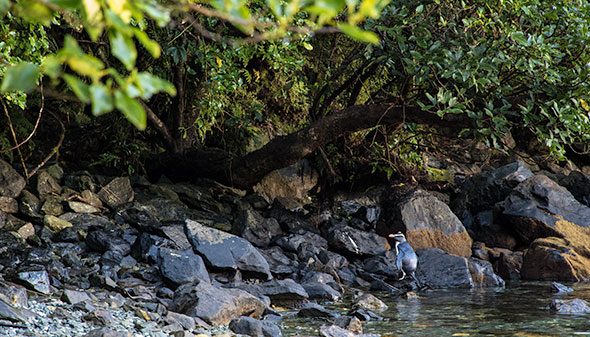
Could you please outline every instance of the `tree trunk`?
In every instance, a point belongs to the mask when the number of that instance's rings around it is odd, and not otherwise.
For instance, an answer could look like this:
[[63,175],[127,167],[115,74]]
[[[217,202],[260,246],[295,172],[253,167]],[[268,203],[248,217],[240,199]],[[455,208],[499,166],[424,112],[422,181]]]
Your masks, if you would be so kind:
[[292,165],[319,147],[345,134],[369,128],[377,125],[410,122],[457,129],[474,127],[470,119],[464,115],[446,115],[442,118],[432,113],[423,111],[418,107],[402,107],[389,104],[353,105],[337,113],[324,117],[305,128],[289,135],[276,137],[260,149],[238,158],[220,150],[212,150],[187,153],[184,157],[170,156],[161,161],[158,173],[164,172],[171,178],[175,180],[188,180],[204,177],[213,179],[225,184],[241,188],[249,188],[255,184],[271,171]]

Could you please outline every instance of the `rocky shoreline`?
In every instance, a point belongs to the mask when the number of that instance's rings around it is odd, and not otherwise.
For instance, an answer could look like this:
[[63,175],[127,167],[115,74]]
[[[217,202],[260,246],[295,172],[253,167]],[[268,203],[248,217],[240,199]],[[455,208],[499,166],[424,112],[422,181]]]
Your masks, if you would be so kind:
[[[106,177],[83,172],[65,173],[57,164],[44,169],[28,184],[8,163],[0,160],[0,336],[201,336],[222,335],[281,336],[281,316],[286,313],[325,320],[317,334],[321,336],[377,336],[362,333],[362,322],[377,319],[387,307],[375,294],[383,291],[413,300],[419,292],[434,288],[504,287],[505,281],[523,279],[535,280],[578,281],[590,279],[590,177],[577,170],[562,176],[546,172],[534,173],[519,161],[469,177],[449,195],[407,186],[382,186],[362,194],[340,194],[319,205],[301,202],[313,185],[313,172],[301,178],[297,170],[283,171],[274,183],[268,181],[249,193],[202,179],[192,183],[150,182],[141,177]],[[425,288],[418,289],[414,281],[401,280],[387,234],[402,231],[416,251],[420,262],[416,275]],[[343,313],[325,307],[346,300],[352,304]],[[273,195],[280,184],[282,195]]]

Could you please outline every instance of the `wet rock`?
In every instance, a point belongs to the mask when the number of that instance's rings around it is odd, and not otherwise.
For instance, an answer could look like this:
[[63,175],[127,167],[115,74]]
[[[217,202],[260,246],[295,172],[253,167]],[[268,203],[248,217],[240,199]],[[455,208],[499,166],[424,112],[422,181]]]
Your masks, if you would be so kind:
[[261,249],[260,252],[264,257],[269,265],[270,270],[273,275],[288,276],[293,274],[297,269],[298,262],[294,261],[290,259],[285,255],[280,247],[275,246],[265,249]]
[[375,312],[382,312],[388,309],[388,306],[381,300],[375,296],[366,292],[355,298],[353,302],[353,309],[363,309]]
[[17,273],[16,277],[17,277],[16,281],[20,283],[29,289],[34,290],[47,295],[51,292],[49,276],[45,270],[41,270],[39,271],[24,271]]
[[321,337],[379,337],[379,335],[370,333],[366,334],[357,334],[351,331],[345,329],[336,325],[326,326],[325,325],[320,327],[319,332]]
[[52,241],[57,242],[65,242],[74,243],[82,241],[84,241],[84,234],[82,233],[78,230],[72,227],[67,227],[58,232],[52,237]]
[[131,250],[131,246],[128,242],[116,235],[105,231],[91,231],[86,237],[86,245],[91,249],[103,253],[107,251],[115,251],[119,253],[123,256],[128,255]]
[[232,229],[233,233],[247,240],[258,247],[267,247],[271,241],[282,234],[280,226],[276,219],[270,218],[265,218],[256,211],[248,207],[240,210],[233,224]]
[[298,233],[289,235],[282,237],[276,241],[276,244],[286,251],[294,252],[297,253],[301,245],[305,243],[309,243],[318,249],[322,248],[327,249],[328,247],[328,241],[318,234],[304,230],[300,230]]
[[40,196],[51,195],[58,195],[61,191],[61,187],[55,178],[45,170],[39,172],[37,176],[37,191]]
[[222,270],[239,270],[243,273],[245,277],[259,278],[265,280],[271,279],[272,277],[268,263],[261,253],[246,240],[231,234],[207,227],[197,222],[190,220],[186,220],[185,225],[185,232],[195,251],[202,256],[208,266],[215,269]]
[[18,197],[25,186],[26,182],[24,178],[6,162],[0,159],[0,196],[14,198]]
[[342,297],[341,293],[336,290],[331,286],[327,284],[316,282],[312,282],[308,281],[301,284],[311,300],[325,300],[335,302],[341,301]]
[[500,204],[507,223],[509,223],[522,241],[526,243],[530,243],[537,238],[553,236],[560,237],[567,237],[567,229],[562,226],[566,222],[572,223],[582,227],[590,227],[590,208],[581,204],[573,197],[571,193],[544,175],[536,175],[519,184],[505,200]]
[[209,324],[218,325],[227,324],[234,318],[244,315],[248,315],[255,318],[260,317],[264,310],[265,306],[261,300],[243,290],[237,289],[229,289],[219,288],[204,282],[200,282],[196,285],[186,284],[179,287],[176,291],[170,310],[201,318]]
[[100,213],[100,209],[96,207],[83,202],[73,201],[68,201],[68,205],[71,210],[76,213]]
[[590,253],[588,250],[590,240],[586,231],[581,231],[577,237],[569,236],[571,239],[566,239],[555,237],[550,237],[537,239],[532,243],[524,254],[521,275],[522,279],[538,280],[580,281],[590,279]]
[[23,309],[17,308],[9,304],[3,300],[0,300],[0,319],[9,321],[13,322],[17,322],[28,323],[33,317],[31,313]]
[[110,208],[114,209],[121,205],[132,201],[134,197],[134,192],[131,186],[129,178],[125,177],[117,177],[112,180],[97,193],[101,201]]
[[82,337],[133,337],[133,334],[129,332],[115,331],[107,327],[101,327],[103,328],[96,329],[91,331]]
[[494,274],[492,266],[487,262],[480,260],[451,255],[437,248],[418,249],[417,253],[419,260],[416,276],[422,284],[426,285],[432,288],[461,288],[484,287],[495,287],[504,285],[503,280],[498,276]]
[[383,254],[390,249],[390,246],[386,239],[372,232],[367,232],[343,225],[337,225],[330,228],[326,236],[331,249],[344,254],[362,256],[371,256]]
[[269,212],[267,212],[267,217],[276,219],[284,232],[291,233],[299,233],[300,231],[317,232],[317,228],[307,219],[303,217],[301,212],[296,212],[290,211],[284,208],[279,202],[275,200]]
[[251,317],[243,316],[235,318],[229,323],[229,329],[235,333],[245,335],[251,336],[278,337],[282,336],[279,326],[266,321],[262,321]]
[[590,313],[590,305],[587,301],[580,299],[565,300],[561,299],[553,299],[549,307],[549,309],[561,314],[585,314]]
[[61,300],[67,303],[73,304],[77,304],[77,303],[86,301],[90,301],[91,299],[87,292],[68,289],[64,289],[62,296],[61,295]]
[[390,250],[386,252],[384,256],[377,256],[366,259],[363,262],[363,269],[368,272],[376,274],[384,275],[390,277],[398,277],[399,274],[401,274],[396,265],[395,266],[395,261],[396,257],[394,252]]
[[0,211],[2,211],[8,213],[17,213],[19,209],[18,208],[18,204],[17,200],[11,197],[1,196],[0,197]]
[[291,279],[279,280],[276,279],[263,283],[260,287],[262,293],[270,298],[273,304],[278,305],[292,305],[307,299],[309,295],[302,286]]
[[132,246],[132,250],[131,253],[133,257],[139,260],[150,263],[154,263],[158,261],[159,249],[161,247],[173,249],[180,250],[178,246],[172,241],[156,235],[151,235],[147,233],[141,233],[136,239]]
[[35,218],[41,218],[40,212],[41,206],[41,202],[37,196],[26,190],[22,190],[20,193],[21,195],[19,201],[19,212],[30,217]]
[[293,210],[310,203],[308,192],[317,185],[319,175],[310,165],[308,161],[304,159],[293,165],[282,169],[273,171],[264,177],[252,190],[264,197],[270,203],[277,198],[287,209]]
[[345,218],[351,219],[351,226],[361,230],[373,230],[381,214],[381,208],[375,201],[367,197],[363,196],[352,199],[339,201],[334,214],[340,215]]
[[348,260],[343,256],[339,254],[330,251],[326,249],[322,249],[318,255],[319,260],[325,265],[335,270],[338,270],[345,267],[349,264]]
[[44,215],[61,216],[64,212],[64,210],[62,204],[62,199],[61,197],[51,196],[46,196],[43,205],[41,206],[40,213]]
[[560,294],[564,294],[569,293],[574,291],[573,289],[562,284],[557,282],[552,282],[551,287],[551,292],[553,293]]
[[333,312],[316,303],[308,302],[301,305],[298,313],[297,314],[298,317],[324,318],[335,318],[339,316],[337,313]]
[[158,266],[163,277],[163,278],[175,288],[184,283],[193,283],[196,281],[210,282],[209,276],[202,258],[191,251],[184,252],[166,248],[159,248],[159,255]]
[[43,218],[43,223],[46,227],[46,228],[55,233],[56,233],[68,227],[72,227],[73,225],[69,222],[52,215],[45,215]]
[[393,220],[393,225],[389,229],[389,233],[394,233],[399,231],[404,232],[407,240],[414,249],[433,248],[440,248],[452,254],[466,257],[471,255],[472,240],[461,222],[448,206],[433,195],[425,191],[419,189],[410,192],[401,199],[395,207],[396,216]]
[[482,173],[467,180],[462,187],[462,191],[453,203],[453,208],[458,215],[464,210],[468,210],[474,214],[487,210],[492,209],[496,203],[505,199],[511,192],[514,187],[525,180],[533,176],[533,173],[522,162],[516,161],[491,171]]
[[362,324],[360,320],[358,318],[350,316],[341,316],[334,321],[334,325],[336,325],[340,327],[350,331],[357,334],[362,334]]

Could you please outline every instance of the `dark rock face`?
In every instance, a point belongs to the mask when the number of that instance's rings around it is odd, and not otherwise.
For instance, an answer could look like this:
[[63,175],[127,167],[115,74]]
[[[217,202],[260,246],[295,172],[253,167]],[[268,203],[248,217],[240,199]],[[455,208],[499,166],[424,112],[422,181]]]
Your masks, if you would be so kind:
[[373,232],[367,232],[343,225],[337,225],[330,228],[326,236],[330,247],[335,250],[344,254],[360,256],[371,256],[383,254],[391,248],[386,239]]
[[564,237],[564,233],[558,229],[559,223],[565,220],[582,227],[590,227],[590,208],[581,204],[573,197],[571,193],[544,175],[536,175],[518,185],[512,192],[501,204],[504,215],[514,230],[524,242],[530,243],[537,238],[552,236]]
[[261,290],[262,294],[269,297],[273,304],[280,305],[291,304],[295,304],[308,298],[308,294],[302,286],[291,279],[279,280],[275,279],[264,283],[261,286]]
[[50,294],[51,290],[49,277],[48,273],[44,270],[34,270],[30,271],[23,271],[18,273],[16,281],[22,284],[26,287],[33,290],[40,292],[44,294]]
[[278,337],[282,336],[282,334],[279,327],[269,322],[265,321],[258,320],[251,317],[242,316],[234,319],[230,322],[229,327],[234,333],[239,334],[251,336],[272,337]]
[[119,253],[124,256],[129,254],[131,250],[131,246],[129,243],[118,236],[104,231],[95,231],[88,233],[86,239],[86,243],[88,247],[96,251],[103,253],[107,251],[115,251]]
[[559,180],[559,184],[567,189],[574,197],[577,201],[586,206],[590,206],[590,176],[581,172],[577,171],[572,171],[569,175]]
[[331,311],[316,303],[308,302],[300,306],[300,310],[297,314],[298,317],[303,317],[324,318],[335,318],[338,316],[337,313]]
[[28,323],[33,317],[26,311],[15,307],[7,303],[3,300],[0,300],[0,319],[9,321],[13,322],[17,322]]
[[0,159],[0,196],[14,198],[18,197],[25,186],[26,182],[24,178],[6,162]]
[[261,300],[240,289],[229,289],[219,288],[204,282],[200,282],[196,285],[190,284],[181,285],[176,291],[170,309],[173,311],[186,314],[190,316],[199,317],[209,324],[218,325],[228,324],[232,319],[240,316],[247,315],[256,318],[260,317],[264,311],[265,305]]
[[291,275],[297,271],[298,262],[290,259],[286,256],[280,247],[274,246],[266,249],[259,250],[269,264],[269,268],[273,275],[282,276],[287,276]]
[[451,255],[437,248],[430,248],[416,251],[419,258],[418,268],[416,275],[420,282],[433,288],[462,288],[485,287],[493,287],[504,286],[504,281],[498,276],[493,273],[493,269],[490,263],[480,260]]
[[[475,241],[480,241],[484,243],[489,247],[495,247],[504,248],[512,250],[517,246],[518,242],[514,234],[496,221],[503,221],[497,220],[493,210],[488,210],[477,213],[470,221],[463,219],[463,222],[466,226]],[[470,226],[467,226],[466,222],[470,222]]]
[[580,252],[587,254],[587,246],[572,245],[571,241],[560,238],[550,237],[535,240],[529,247],[524,255],[521,275],[523,279],[538,280],[580,281],[590,279],[590,260],[589,255],[582,255]]
[[590,305],[588,302],[581,299],[564,300],[560,299],[553,299],[549,307],[552,310],[558,313],[563,314],[585,314],[590,313]]
[[282,234],[280,226],[277,220],[272,218],[265,218],[256,211],[248,207],[247,208],[240,210],[233,224],[232,229],[233,233],[242,237],[258,247],[267,247],[271,241]]
[[328,248],[328,241],[318,234],[303,230],[301,230],[297,233],[284,236],[277,240],[276,244],[282,248],[286,251],[298,253],[299,248],[302,244],[309,243],[313,245],[318,250],[322,248]]
[[517,161],[488,172],[482,173],[471,178],[463,184],[461,193],[453,203],[453,208],[458,214],[464,210],[468,210],[474,214],[487,210],[492,209],[496,203],[505,199],[510,193],[515,186],[534,175],[522,162]]
[[159,256],[158,267],[165,281],[169,282],[174,288],[185,283],[193,283],[197,281],[210,282],[209,276],[202,258],[191,251],[186,251],[186,252],[165,248],[159,248]]
[[202,256],[208,266],[215,269],[224,270],[239,270],[247,277],[259,278],[265,280],[272,279],[269,266],[266,260],[259,251],[246,240],[228,233],[204,226],[197,222],[188,219],[185,224],[185,232],[195,251]]

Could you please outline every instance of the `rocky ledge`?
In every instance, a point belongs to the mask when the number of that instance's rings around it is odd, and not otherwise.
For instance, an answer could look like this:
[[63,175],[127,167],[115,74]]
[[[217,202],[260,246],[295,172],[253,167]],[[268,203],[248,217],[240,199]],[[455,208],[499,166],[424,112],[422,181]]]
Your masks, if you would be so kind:
[[[65,174],[58,165],[48,167],[27,183],[10,165],[0,160],[0,334],[8,336],[194,336],[225,335],[281,336],[281,315],[296,313],[301,317],[315,317],[327,323],[316,332],[322,336],[364,336],[361,321],[376,320],[387,307],[378,297],[380,290],[414,299],[414,292],[430,288],[469,287],[503,287],[505,279],[584,280],[590,277],[590,213],[581,186],[590,181],[584,174],[569,175],[561,182],[533,172],[518,162],[470,178],[450,196],[414,188],[380,187],[362,195],[340,194],[320,205],[300,203],[306,191],[293,192],[297,199],[290,200],[285,196],[269,198],[263,187],[277,185],[267,182],[251,194],[205,180],[177,185],[164,179],[154,184],[141,177],[106,177],[83,172]],[[395,265],[395,253],[386,235],[402,230],[420,258],[416,275],[425,288],[419,290],[413,280],[398,280],[401,273]],[[352,301],[348,311],[332,311],[326,305],[346,300]],[[567,185],[576,187],[576,196],[566,189]]]

